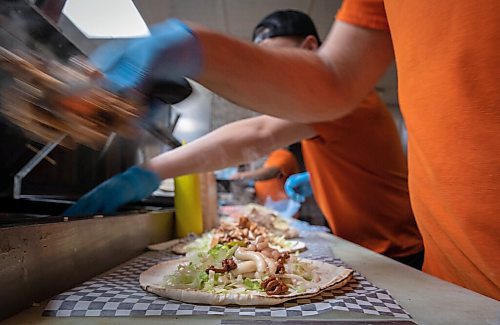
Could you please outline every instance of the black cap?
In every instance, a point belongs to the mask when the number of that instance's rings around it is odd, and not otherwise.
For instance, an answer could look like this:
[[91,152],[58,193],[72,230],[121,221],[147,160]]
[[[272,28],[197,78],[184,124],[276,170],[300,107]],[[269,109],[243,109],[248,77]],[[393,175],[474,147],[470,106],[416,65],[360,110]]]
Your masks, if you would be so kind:
[[281,10],[274,12],[262,19],[262,21],[255,27],[252,38],[254,42],[259,43],[263,40],[269,38],[281,36],[299,36],[306,37],[310,35],[314,36],[320,44],[320,40],[315,26],[311,18],[306,14],[302,12],[294,10]]

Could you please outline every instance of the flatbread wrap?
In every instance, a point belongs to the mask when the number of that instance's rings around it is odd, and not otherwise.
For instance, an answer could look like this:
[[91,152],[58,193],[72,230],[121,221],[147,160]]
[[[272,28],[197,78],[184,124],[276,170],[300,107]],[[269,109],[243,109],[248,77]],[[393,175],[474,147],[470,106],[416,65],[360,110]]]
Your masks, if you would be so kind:
[[344,286],[352,276],[353,270],[319,261],[303,259],[285,252],[274,258],[269,258],[258,252],[252,251],[245,247],[218,245],[206,253],[195,256],[167,261],[156,265],[147,270],[140,275],[140,284],[143,289],[163,297],[178,300],[182,302],[215,305],[276,305],[289,300],[314,296],[325,290],[337,288]]

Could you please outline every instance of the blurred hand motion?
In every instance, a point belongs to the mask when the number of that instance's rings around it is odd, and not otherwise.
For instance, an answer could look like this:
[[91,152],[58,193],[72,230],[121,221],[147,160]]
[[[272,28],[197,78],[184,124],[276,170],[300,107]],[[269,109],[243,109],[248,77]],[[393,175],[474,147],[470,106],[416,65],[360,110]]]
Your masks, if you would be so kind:
[[90,216],[96,214],[109,214],[118,210],[118,208],[128,203],[139,201],[147,197],[159,187],[161,181],[158,175],[151,171],[139,166],[135,166],[122,173],[117,175],[102,183],[79,199],[75,204],[63,213],[64,216]]
[[171,19],[154,26],[150,30],[151,36],[124,41],[111,41],[98,48],[90,57],[92,64],[103,73],[108,81],[115,87],[114,91],[125,91],[129,89],[138,89],[144,92],[154,82],[162,81],[181,82],[185,76],[190,77],[194,76],[201,70],[201,49],[198,41],[188,26],[176,19]]
[[23,128],[26,134],[38,141],[49,142],[59,139],[63,135],[68,135],[61,144],[66,147],[74,148],[78,142],[97,150],[103,147],[111,133],[115,132],[126,137],[136,137],[142,117],[147,111],[152,98],[158,98],[166,103],[173,104],[182,100],[191,94],[192,89],[184,77],[194,76],[201,70],[201,52],[199,42],[186,25],[178,20],[171,19],[150,28],[151,36],[129,40],[113,40],[98,48],[90,57],[89,61],[82,57],[75,57],[64,63],[44,59],[34,53],[14,53],[0,46],[0,69],[12,76],[12,85],[3,88],[0,96],[2,112],[9,120]]
[[301,203],[305,201],[305,199],[313,194],[310,182],[310,175],[307,171],[302,173],[294,174],[287,178],[284,186],[286,194],[293,200]]
[[121,135],[131,137],[136,134],[135,121],[146,109],[137,96],[132,100],[125,99],[101,87],[102,74],[89,64],[84,58],[76,57],[71,59],[64,65],[56,61],[44,60],[32,53],[14,53],[0,46],[0,69],[8,73],[12,78],[12,82],[6,87],[2,88],[0,95],[2,113],[11,121],[24,129],[26,134],[38,141],[47,142],[53,141],[65,134],[70,135],[61,144],[69,148],[73,148],[77,142],[98,150],[103,145],[112,132],[116,132]]

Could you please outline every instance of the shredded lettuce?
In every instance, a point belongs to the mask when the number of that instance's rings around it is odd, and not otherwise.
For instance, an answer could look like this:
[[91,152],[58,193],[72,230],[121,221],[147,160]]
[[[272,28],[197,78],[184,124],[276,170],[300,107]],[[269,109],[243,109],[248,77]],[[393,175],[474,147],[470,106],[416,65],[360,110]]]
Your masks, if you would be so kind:
[[306,290],[303,286],[299,285],[297,286],[289,285],[289,287],[293,289],[296,293],[302,293],[306,291]]
[[245,278],[243,281],[244,286],[250,290],[263,291],[263,290],[260,285],[260,282],[257,280],[253,280],[249,278]]
[[278,248],[291,248],[298,242],[285,239],[285,236],[281,236],[279,237],[274,237],[272,240],[273,244],[274,244],[281,247],[275,247]]
[[208,260],[212,259],[212,264],[210,265],[220,265],[222,262],[222,260],[230,258],[234,255],[234,253],[238,247],[237,245],[232,246],[219,244],[209,250],[208,253]]
[[176,271],[172,275],[165,277],[162,283],[165,286],[170,286],[183,289],[205,289],[212,289],[218,285],[220,275],[211,271],[207,274],[206,269],[212,265],[216,267],[222,267],[222,261],[225,259],[231,258],[238,246],[230,247],[227,245],[221,245],[219,244],[212,248],[205,254],[200,253],[190,257],[190,262],[186,264],[182,264],[178,266]]
[[186,252],[190,255],[194,255],[198,253],[204,253],[210,249],[211,248],[212,238],[211,234],[206,234],[190,243],[185,246]]
[[184,264],[178,266],[177,270],[171,275],[164,278],[163,284],[166,286],[172,286],[177,288],[186,289],[201,289],[203,285],[208,279],[208,275],[205,271],[205,269],[201,270],[199,267],[192,263]]
[[286,270],[287,268],[287,273],[289,273],[297,275],[302,277],[306,280],[309,281],[313,280],[314,276],[314,272],[315,268],[310,264],[311,263],[290,261],[287,265]]

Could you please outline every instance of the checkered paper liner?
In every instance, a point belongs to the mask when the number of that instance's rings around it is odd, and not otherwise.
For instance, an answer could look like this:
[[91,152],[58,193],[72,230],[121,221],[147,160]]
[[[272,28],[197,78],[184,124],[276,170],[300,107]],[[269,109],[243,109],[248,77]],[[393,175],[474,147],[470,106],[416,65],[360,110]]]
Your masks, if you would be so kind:
[[[375,315],[384,315],[407,319],[412,318],[394,299],[387,291],[376,287],[360,274],[355,271],[352,279],[344,286],[338,289],[325,291],[314,297],[292,300],[279,305],[250,307],[246,306],[212,306],[184,303],[157,296],[142,290],[139,284],[139,275],[149,268],[163,261],[174,259],[180,257],[169,252],[148,252],[123,265],[111,272],[92,279],[73,289],[54,297],[47,305],[42,315],[47,316],[112,316],[209,315],[248,316],[289,317],[298,316],[311,316],[333,310],[356,312]],[[308,246],[308,250],[301,255],[304,257],[338,265],[346,266],[341,260],[333,257],[330,250],[319,238],[304,234],[303,239]]]

